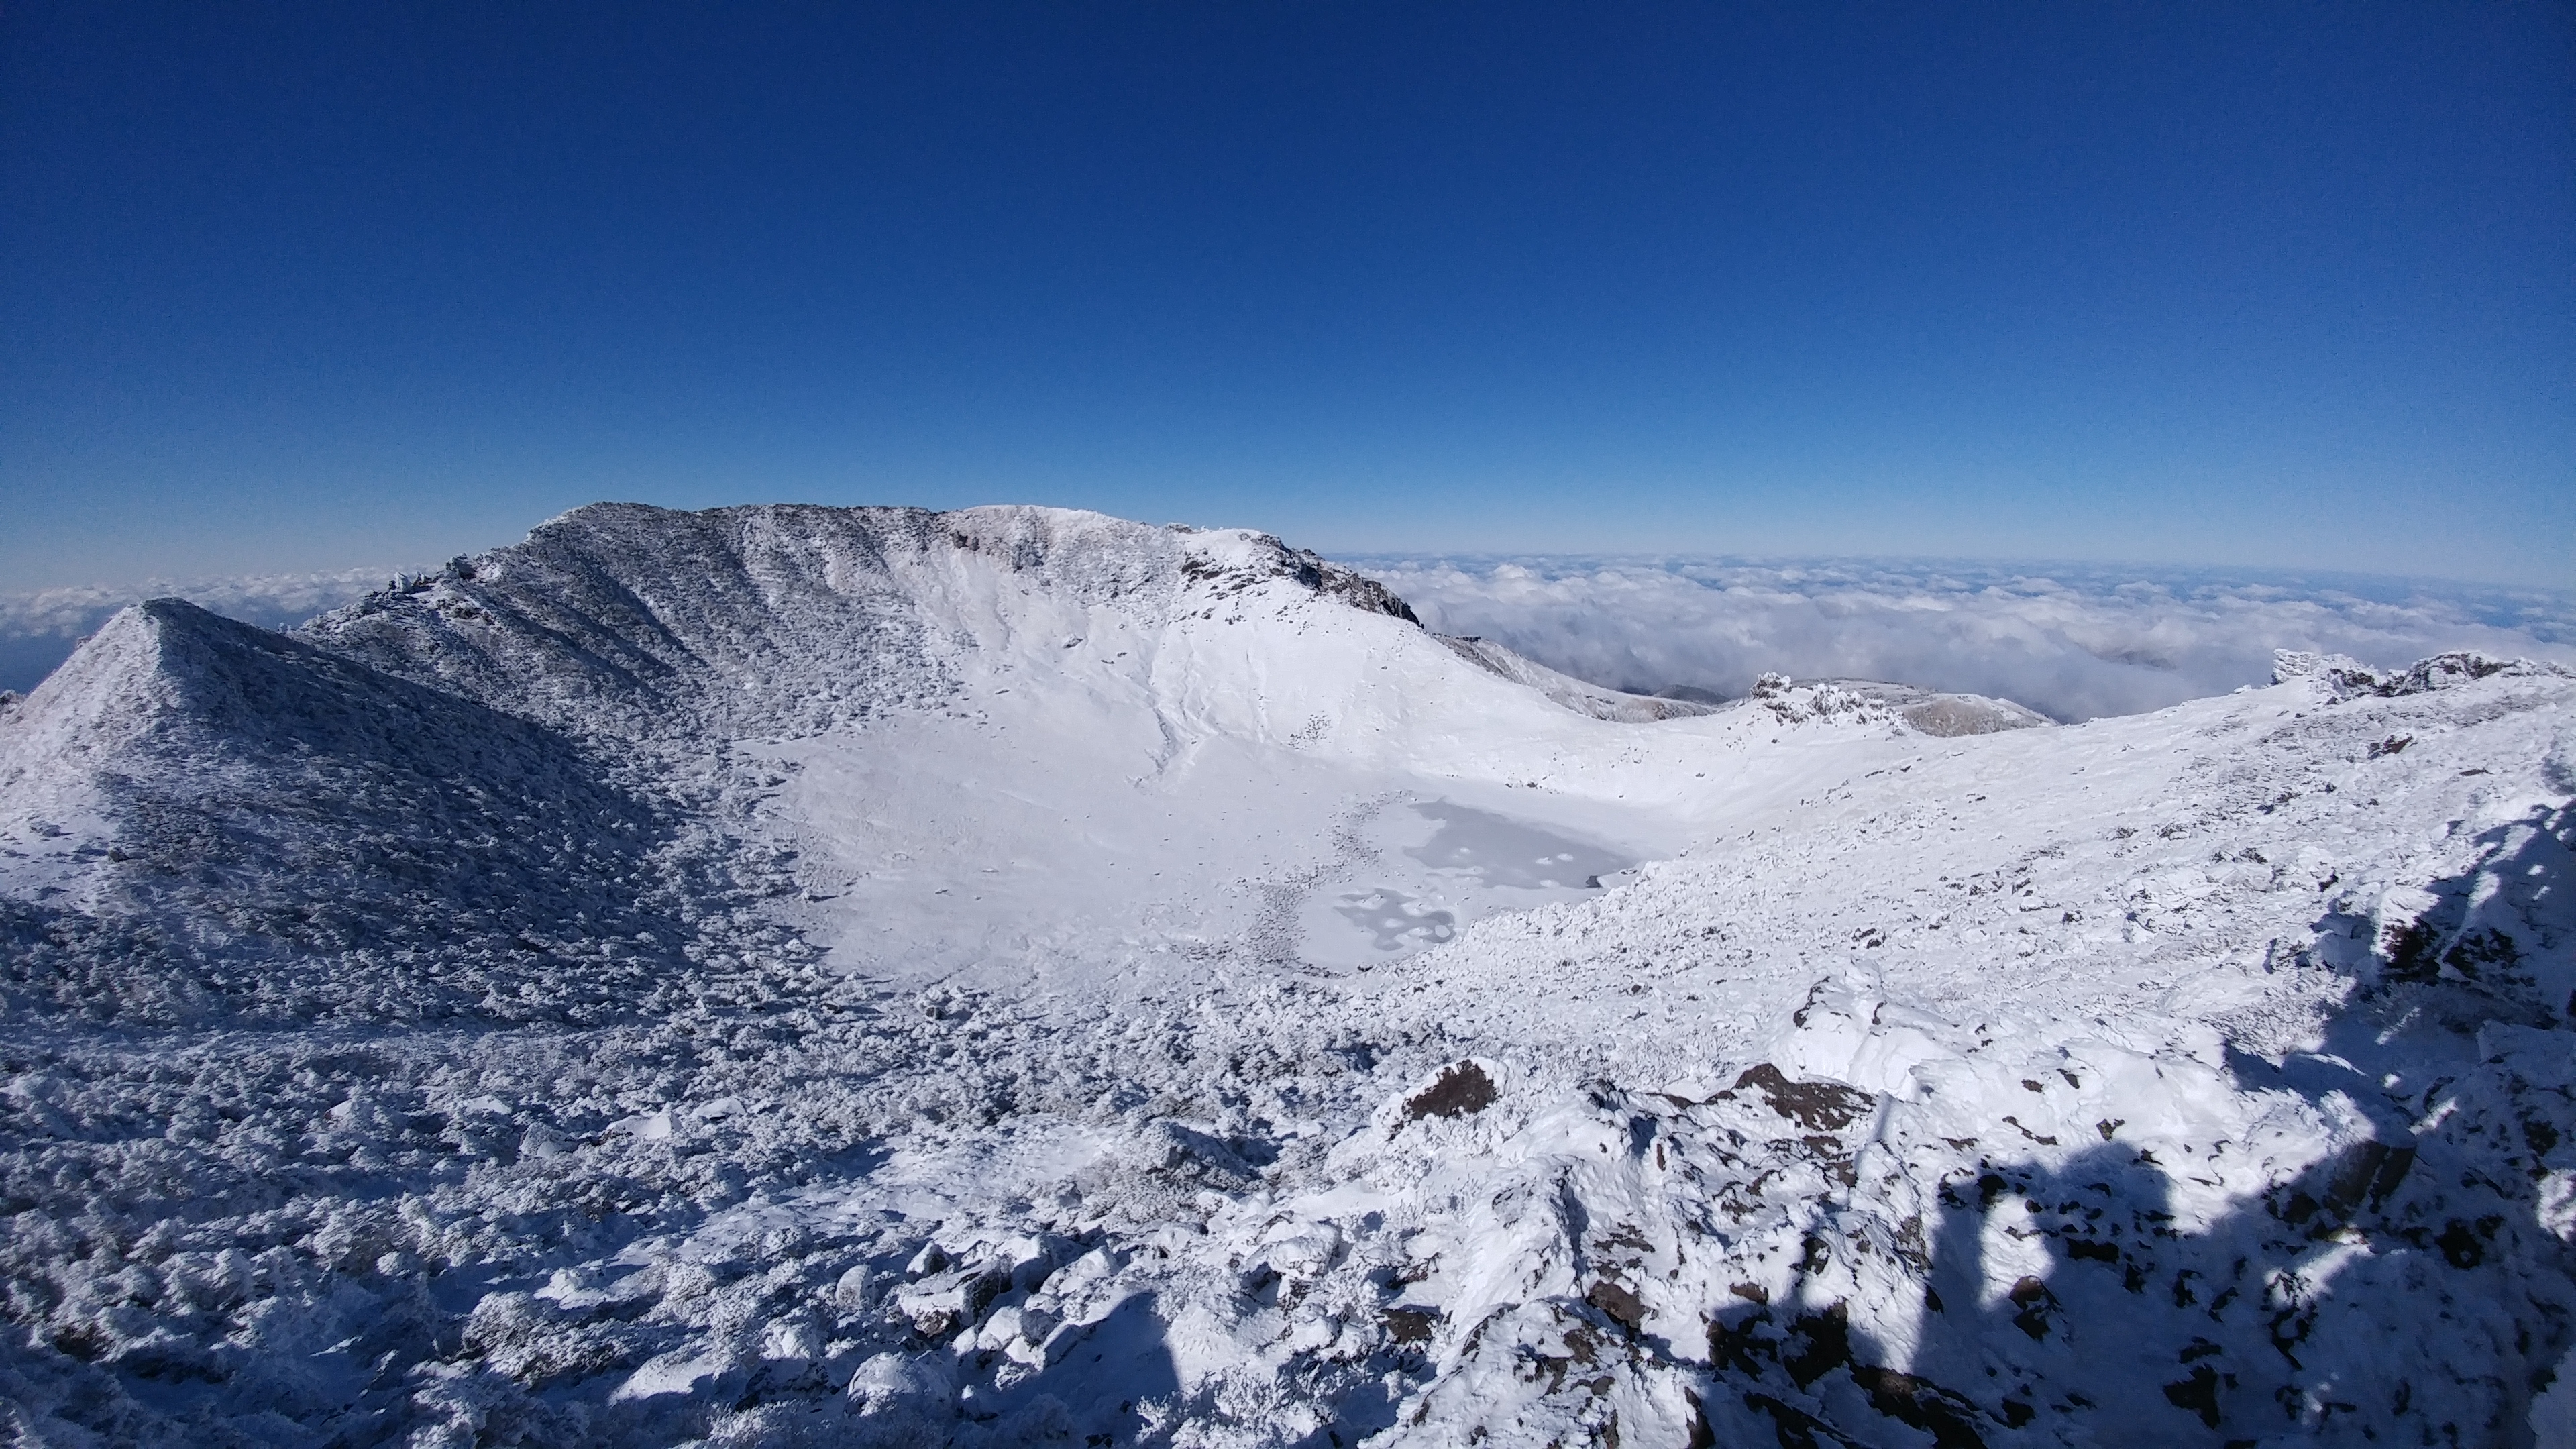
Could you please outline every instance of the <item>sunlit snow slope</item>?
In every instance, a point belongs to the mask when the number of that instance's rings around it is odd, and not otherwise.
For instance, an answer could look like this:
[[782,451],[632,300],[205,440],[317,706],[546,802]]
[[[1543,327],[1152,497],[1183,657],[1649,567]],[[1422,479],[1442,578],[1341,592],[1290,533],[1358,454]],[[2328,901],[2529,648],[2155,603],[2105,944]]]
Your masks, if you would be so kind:
[[1776,680],[1710,711],[1591,690],[1483,645],[1427,635],[1384,589],[1268,538],[1052,512],[595,507],[281,637],[165,600],[125,612],[0,724],[1,1407],[16,1439],[61,1444],[2118,1444],[2567,1442],[2576,1201],[2576,914],[2566,887],[2576,781],[2576,679],[2552,667],[2447,655],[2395,676],[2300,655],[2271,688],[2070,728],[1972,697]]

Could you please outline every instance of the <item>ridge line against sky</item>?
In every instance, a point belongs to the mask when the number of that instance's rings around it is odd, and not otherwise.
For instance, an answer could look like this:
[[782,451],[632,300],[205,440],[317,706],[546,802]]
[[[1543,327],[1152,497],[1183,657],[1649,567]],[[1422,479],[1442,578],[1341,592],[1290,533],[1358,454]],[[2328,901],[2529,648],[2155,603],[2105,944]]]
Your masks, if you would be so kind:
[[[1390,584],[1436,631],[1489,637],[1533,659],[1599,684],[1642,691],[1685,685],[1739,694],[1766,669],[1804,677],[1873,678],[2010,698],[2065,721],[2137,712],[2265,681],[2275,648],[2344,653],[2390,668],[2453,648],[2576,663],[2576,594],[2542,588],[2351,575],[2293,577],[2259,570],[2162,569],[2059,563],[2042,573],[2016,563],[1952,559],[1387,555],[1330,555]],[[317,573],[0,593],[0,689],[29,690],[116,608],[149,592],[172,592],[243,621],[279,628],[361,598],[397,570],[361,568]]]
[[1696,7],[960,6],[715,10],[679,4],[158,4],[0,9],[0,590],[120,577],[306,572],[353,557],[449,556],[599,495],[685,506],[782,497],[955,506],[995,497],[1256,526],[1329,550],[2081,557],[2576,586],[2576,14],[2547,4]]

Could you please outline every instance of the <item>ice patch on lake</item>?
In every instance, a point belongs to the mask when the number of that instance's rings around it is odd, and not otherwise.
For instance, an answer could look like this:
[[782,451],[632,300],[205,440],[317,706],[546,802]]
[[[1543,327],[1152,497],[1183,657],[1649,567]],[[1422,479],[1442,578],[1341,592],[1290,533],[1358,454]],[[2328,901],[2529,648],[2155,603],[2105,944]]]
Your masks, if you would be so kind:
[[1357,835],[1366,863],[1343,880],[1318,886],[1301,913],[1304,955],[1321,965],[1364,968],[1444,943],[1479,918],[1583,897],[1636,865],[1637,857],[1550,825],[1442,798],[1416,801],[1377,814]]
[[1455,913],[1435,908],[1401,892],[1384,889],[1340,893],[1336,912],[1357,927],[1373,935],[1375,948],[1384,952],[1404,952],[1447,941],[1455,937]]
[[1412,811],[1437,827],[1430,839],[1404,851],[1436,872],[1468,875],[1488,886],[1522,889],[1595,888],[1586,884],[1635,864],[1633,860],[1527,822],[1443,800],[1412,805]]

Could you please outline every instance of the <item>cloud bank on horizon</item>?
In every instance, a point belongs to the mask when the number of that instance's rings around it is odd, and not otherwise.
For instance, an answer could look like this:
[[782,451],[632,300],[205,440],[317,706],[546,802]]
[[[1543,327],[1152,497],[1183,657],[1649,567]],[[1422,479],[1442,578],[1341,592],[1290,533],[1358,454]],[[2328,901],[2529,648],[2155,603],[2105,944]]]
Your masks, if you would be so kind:
[[1878,679],[2010,698],[2064,721],[2136,713],[2267,681],[2274,648],[2344,653],[2388,666],[2455,648],[2576,663],[2576,597],[2547,591],[2399,579],[2070,565],[1986,564],[1947,561],[1656,559],[1543,556],[1454,558],[1378,556],[1352,559],[1408,600],[1433,629],[1490,638],[1541,663],[1602,685],[1645,692],[1686,685],[1739,695],[1766,669],[1801,677]]
[[0,690],[29,691],[69,655],[76,644],[124,606],[152,597],[177,596],[224,616],[267,628],[286,628],[355,601],[388,582],[391,571],[377,566],[332,571],[272,574],[178,581],[155,579],[129,586],[87,585],[0,594]]
[[[2375,578],[1893,560],[1737,560],[1717,558],[1350,556],[1408,600],[1434,630],[1487,637],[1546,665],[1597,683],[1644,692],[1684,685],[1741,695],[1765,669],[1800,677],[1871,678],[2010,698],[2066,722],[2149,710],[2267,680],[2275,647],[2340,652],[2383,666],[2460,648],[2576,663],[2576,596],[2535,590]],[[220,614],[265,627],[285,628],[355,601],[387,582],[389,570],[370,568],[0,593],[0,688],[27,692],[119,608],[148,597],[178,595]]]

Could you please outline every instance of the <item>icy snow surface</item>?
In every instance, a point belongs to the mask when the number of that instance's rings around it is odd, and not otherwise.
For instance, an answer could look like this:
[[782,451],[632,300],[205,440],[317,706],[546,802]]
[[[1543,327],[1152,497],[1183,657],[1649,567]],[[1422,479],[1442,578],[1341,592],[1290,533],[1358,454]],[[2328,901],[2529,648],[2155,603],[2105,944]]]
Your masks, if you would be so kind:
[[53,1444],[2112,1444],[2564,1442],[2576,1231],[2576,912],[2568,898],[2576,679],[2559,667],[2452,654],[2401,672],[2286,654],[2272,686],[2081,726],[2036,726],[1997,703],[1858,684],[1764,680],[1748,700],[1699,712],[1574,684],[1489,645],[1440,639],[1370,581],[1253,533],[1161,529],[1056,511],[599,508],[281,636],[166,600],[125,611],[0,723],[0,1260],[7,1291],[0,1406],[17,1441]]

